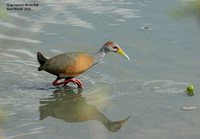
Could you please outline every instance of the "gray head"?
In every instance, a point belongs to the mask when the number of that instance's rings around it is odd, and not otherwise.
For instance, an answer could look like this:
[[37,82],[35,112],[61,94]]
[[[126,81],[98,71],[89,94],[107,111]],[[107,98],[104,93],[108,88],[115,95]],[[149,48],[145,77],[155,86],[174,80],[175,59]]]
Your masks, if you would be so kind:
[[110,52],[114,52],[119,54],[123,56],[130,61],[130,59],[127,54],[123,51],[117,43],[112,41],[107,41],[109,42],[106,42],[103,46],[100,51],[102,51],[106,53]]

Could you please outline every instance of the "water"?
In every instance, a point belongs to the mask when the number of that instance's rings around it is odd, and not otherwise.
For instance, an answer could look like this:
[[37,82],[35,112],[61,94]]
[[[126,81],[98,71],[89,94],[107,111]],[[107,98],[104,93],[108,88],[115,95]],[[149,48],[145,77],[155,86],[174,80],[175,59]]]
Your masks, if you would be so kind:
[[[167,139],[171,138],[182,139],[190,138],[195,139],[200,139],[199,100],[199,83],[200,67],[198,59],[200,50],[199,45],[200,41],[199,36],[200,34],[199,25],[193,17],[185,18],[178,21],[171,17],[170,14],[174,9],[180,8],[182,1],[137,0],[133,1],[129,0],[101,0],[97,1],[87,0],[66,0],[52,1],[44,0],[39,2],[39,6],[34,8],[30,11],[11,11],[1,10],[0,28],[0,110],[6,115],[4,121],[1,126],[1,136],[10,139],[33,139],[38,138],[47,139],[53,139],[57,138],[61,139],[68,138],[76,139],[81,138],[88,139],[92,138],[111,139],[119,139],[123,138],[130,139],[153,139],[158,138]],[[100,49],[101,45],[108,40],[116,41],[127,53],[131,60],[130,62],[120,56],[113,54],[107,55],[102,63],[94,67],[79,77],[84,82],[84,89],[80,95],[73,95],[71,91],[63,89],[60,90],[51,86],[51,83],[56,77],[45,72],[37,72],[38,64],[36,58],[37,51],[43,52],[45,56],[50,57],[62,52],[81,51],[86,51],[92,53]],[[184,89],[190,84],[194,84],[195,88],[195,97],[190,97],[185,94]],[[103,124],[102,119],[106,119],[113,122],[117,132],[111,132],[106,124]],[[191,111],[184,111],[180,108],[184,106],[196,106],[198,109]],[[130,118],[120,127],[116,121],[123,120],[130,116]],[[0,5],[4,9],[8,1],[1,0]]]

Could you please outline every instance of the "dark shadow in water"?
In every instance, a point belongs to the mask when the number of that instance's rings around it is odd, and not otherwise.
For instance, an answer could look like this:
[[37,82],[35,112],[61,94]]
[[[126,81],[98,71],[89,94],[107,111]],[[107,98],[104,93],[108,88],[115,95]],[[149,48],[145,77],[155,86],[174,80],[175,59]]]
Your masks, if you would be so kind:
[[91,120],[97,120],[101,122],[109,131],[114,132],[118,131],[122,126],[130,117],[130,116],[122,120],[118,121],[112,121],[110,120],[94,106],[86,102],[85,97],[82,96],[82,90],[78,90],[76,93],[75,90],[68,89],[64,89],[62,90],[58,90],[54,91],[52,95],[48,98],[44,98],[40,99],[40,104],[43,104],[39,107],[40,115],[40,120],[42,120],[49,116],[59,119],[61,119],[65,121],[66,122],[73,122],[71,123],[77,122],[81,122]]

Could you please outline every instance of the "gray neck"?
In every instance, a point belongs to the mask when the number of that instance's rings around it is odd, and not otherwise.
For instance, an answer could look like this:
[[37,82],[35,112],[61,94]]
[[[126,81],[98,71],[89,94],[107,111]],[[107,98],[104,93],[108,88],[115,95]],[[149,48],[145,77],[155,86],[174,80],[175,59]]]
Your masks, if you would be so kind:
[[104,48],[106,47],[102,47],[94,56],[94,61],[95,59],[94,64],[97,64],[102,61],[104,57],[108,52],[109,51]]

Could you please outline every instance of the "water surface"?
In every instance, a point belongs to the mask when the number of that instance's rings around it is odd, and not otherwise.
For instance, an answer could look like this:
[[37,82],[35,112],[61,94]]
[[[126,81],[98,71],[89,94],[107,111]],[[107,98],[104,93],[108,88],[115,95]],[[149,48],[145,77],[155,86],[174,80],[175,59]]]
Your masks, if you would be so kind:
[[[2,135],[9,139],[19,139],[23,138],[30,139],[40,138],[44,139],[67,138],[75,139],[82,138],[89,139],[93,138],[110,139],[119,139],[123,138],[132,139],[153,139],[158,138],[167,139],[171,138],[182,139],[190,138],[195,139],[200,139],[199,100],[199,78],[200,72],[199,55],[200,31],[198,22],[193,17],[185,18],[179,21],[173,19],[170,15],[171,11],[180,7],[183,1],[135,0],[136,1],[126,0],[93,0],[64,0],[52,1],[44,0],[39,2],[39,6],[34,8],[30,11],[8,11],[4,10],[0,17],[0,108],[6,115],[6,119],[2,127]],[[54,95],[57,88],[52,87],[51,83],[55,78],[54,76],[44,72],[37,72],[38,64],[36,58],[37,51],[43,52],[45,56],[50,57],[63,52],[82,51],[94,53],[108,40],[116,41],[127,53],[132,61],[129,62],[122,57],[115,54],[110,54],[105,57],[104,61],[79,77],[83,82],[85,86],[81,96],[72,97],[63,95],[59,96]],[[123,120],[130,116],[130,117],[117,132],[112,132],[97,118],[99,114],[113,122]],[[195,97],[189,97],[185,94],[184,90],[188,84],[194,84],[195,88]],[[90,116],[79,114],[79,116],[69,112],[75,112],[78,107],[78,112],[82,110],[89,111]],[[184,111],[180,108],[184,106],[195,106],[198,108],[193,111]],[[0,6],[5,8],[8,0],[1,0]],[[28,0],[20,2],[30,2]]]

